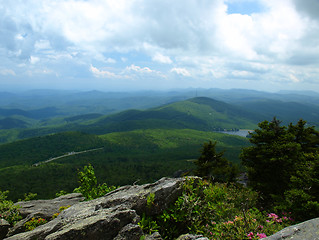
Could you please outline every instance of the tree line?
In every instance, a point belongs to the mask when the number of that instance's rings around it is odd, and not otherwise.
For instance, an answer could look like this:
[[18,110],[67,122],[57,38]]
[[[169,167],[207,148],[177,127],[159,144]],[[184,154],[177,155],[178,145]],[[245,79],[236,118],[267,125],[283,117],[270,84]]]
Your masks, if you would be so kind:
[[[299,120],[295,126],[291,123],[287,126],[282,126],[280,121],[275,118],[271,121],[264,121],[258,124],[259,128],[249,134],[249,140],[252,145],[243,149],[240,156],[243,165],[246,169],[248,176],[248,186],[259,193],[259,200],[261,207],[278,211],[292,212],[297,220],[303,220],[318,217],[319,213],[319,132],[312,126],[307,126],[306,120]],[[204,144],[201,151],[201,156],[195,161],[196,167],[195,174],[213,181],[222,182],[229,182],[234,180],[236,175],[236,168],[223,156],[224,152],[216,152],[216,143],[210,142]]]

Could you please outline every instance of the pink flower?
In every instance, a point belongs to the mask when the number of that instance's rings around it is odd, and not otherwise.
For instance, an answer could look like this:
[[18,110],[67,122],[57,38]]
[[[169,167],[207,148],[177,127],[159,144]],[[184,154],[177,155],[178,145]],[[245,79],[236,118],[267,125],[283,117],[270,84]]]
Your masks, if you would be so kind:
[[257,233],[257,236],[260,238],[258,239],[266,238],[267,237],[265,233]]
[[271,218],[276,219],[280,217],[274,213],[271,213],[267,215],[269,216],[267,217]]
[[251,231],[248,235],[247,233],[247,237],[249,237],[249,239],[252,239],[254,235],[253,231],[252,233]]
[[279,219],[275,219],[275,221],[279,223],[283,221],[282,220],[280,217]]

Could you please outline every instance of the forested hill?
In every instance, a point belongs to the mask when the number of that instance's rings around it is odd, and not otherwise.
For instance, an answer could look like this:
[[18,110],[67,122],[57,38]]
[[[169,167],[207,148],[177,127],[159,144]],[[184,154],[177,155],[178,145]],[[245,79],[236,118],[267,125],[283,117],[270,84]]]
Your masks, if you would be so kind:
[[274,116],[277,116],[284,124],[288,124],[291,122],[295,122],[295,123],[301,119],[307,120],[308,124],[313,125],[318,125],[319,113],[319,107],[314,104],[307,104],[295,102],[285,102],[278,100],[261,99],[263,100],[257,100],[246,102],[242,102],[238,103],[239,106],[246,109],[264,116],[264,119],[270,119]]
[[[188,129],[144,129],[125,132],[117,132],[101,135],[97,135],[75,132],[68,132],[55,134],[18,141],[11,143],[0,145],[0,190],[10,190],[9,198],[16,200],[28,192],[37,193],[39,198],[52,198],[60,189],[70,193],[77,185],[77,170],[90,163],[94,166],[99,180],[116,186],[130,184],[136,181],[143,183],[154,181],[164,176],[173,176],[175,172],[187,172],[194,168],[193,160],[198,158],[203,143],[212,140],[218,142],[217,151],[226,151],[225,156],[234,163],[239,163],[238,157],[242,147],[249,145],[248,140],[242,137],[219,133],[199,131]],[[44,162],[53,158],[57,159],[53,161]],[[38,162],[44,163],[36,166]],[[89,150],[96,149],[94,152]],[[61,158],[58,156],[66,156]]]
[[175,102],[158,107],[145,110],[128,110],[115,114],[104,116],[97,114],[90,114],[65,118],[59,120],[59,124],[45,126],[26,129],[19,131],[16,138],[21,139],[45,135],[53,133],[68,131],[78,131],[95,134],[104,134],[112,132],[131,131],[141,129],[191,129],[205,131],[213,131],[227,129],[239,129],[241,128],[250,129],[254,128],[259,121],[263,119],[262,115],[247,111],[242,108],[206,97],[200,97],[182,101]]
[[[36,192],[44,198],[54,196],[55,192],[59,190],[72,191],[76,184],[76,173],[78,168],[89,163],[93,163],[101,180],[116,185],[130,184],[135,181],[148,182],[154,181],[163,176],[171,176],[177,171],[188,171],[192,169],[193,165],[192,161],[198,157],[199,151],[203,143],[211,140],[218,142],[217,147],[220,151],[226,150],[225,156],[234,163],[239,163],[239,154],[243,146],[249,145],[247,138],[232,136],[214,132],[226,129],[230,130],[239,129],[255,129],[258,122],[265,120],[264,115],[270,111],[256,113],[248,110],[247,105],[240,106],[236,105],[205,97],[197,97],[186,100],[163,104],[159,107],[155,107],[144,110],[128,110],[110,115],[103,115],[99,113],[90,113],[79,115],[42,119],[36,123],[34,127],[24,129],[18,128],[0,131],[0,138],[3,143],[0,147],[1,154],[0,159],[0,189],[9,189],[11,198],[15,199],[28,192]],[[47,161],[53,158],[57,159],[34,167],[35,163]],[[23,116],[25,121],[31,120]],[[11,144],[3,144],[11,140]],[[66,154],[80,152],[81,154]]]
[[[41,90],[19,93],[0,93],[0,144],[26,138],[67,131],[81,131],[98,134],[116,131],[125,131],[134,129],[149,128],[188,128],[206,130],[221,128],[250,128],[263,120],[270,120],[275,116],[286,124],[297,121],[302,118],[312,125],[319,126],[319,94],[314,92],[291,92],[271,93],[240,89],[223,90],[219,89],[186,89],[167,92],[146,91],[140,92],[120,93],[92,91],[88,92]],[[203,109],[205,114],[199,113],[193,108]],[[202,96],[197,99],[193,96]]]

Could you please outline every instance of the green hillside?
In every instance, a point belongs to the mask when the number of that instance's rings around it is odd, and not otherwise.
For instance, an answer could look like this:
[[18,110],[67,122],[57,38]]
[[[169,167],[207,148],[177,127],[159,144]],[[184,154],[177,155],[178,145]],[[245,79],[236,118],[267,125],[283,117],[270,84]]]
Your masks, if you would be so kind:
[[17,141],[13,143],[6,144],[0,145],[0,168],[18,165],[31,165],[37,162],[41,161],[64,154],[68,152],[84,150],[103,146],[103,142],[100,138],[96,136],[83,133],[75,132],[66,132],[64,133],[54,134],[46,136]]
[[243,102],[239,103],[240,106],[246,109],[248,109],[264,116],[264,119],[271,120],[275,115],[279,119],[285,124],[289,124],[291,122],[295,123],[301,119],[306,120],[309,124],[319,126],[319,106],[312,104],[306,104],[295,102],[285,102],[277,100],[262,99],[257,101]]
[[[238,163],[238,156],[243,146],[247,146],[248,142],[246,138],[217,133],[185,129],[177,130],[150,129],[146,130],[137,130],[129,132],[123,132],[111,133],[99,136],[74,132],[63,133],[29,139],[8,144],[0,145],[0,155],[0,189],[6,189],[10,190],[9,198],[14,199],[22,198],[25,192],[36,192],[40,198],[52,198],[57,191],[62,190],[70,192],[77,186],[77,170],[90,163],[95,167],[97,176],[100,181],[115,185],[131,184],[136,181],[142,183],[154,181],[164,176],[173,176],[176,171],[190,171],[193,167],[192,160],[198,158],[200,149],[203,143],[210,140],[218,142],[217,147],[219,151],[226,150],[225,156],[230,160]],[[95,151],[71,154],[51,162],[37,166],[31,166],[36,163],[71,152],[78,152],[95,148],[99,148]]]
[[5,142],[10,137],[20,139],[42,136],[49,134],[68,131],[78,131],[100,135],[113,132],[119,132],[143,129],[191,129],[203,131],[216,131],[226,129],[241,129],[239,128],[251,129],[256,127],[258,122],[264,119],[262,115],[247,111],[241,108],[219,101],[204,97],[200,97],[164,105],[159,107],[146,110],[128,110],[115,114],[104,116],[104,117],[99,114],[89,114],[63,118],[55,118],[47,120],[40,124],[37,127],[20,130],[18,136],[13,130],[11,135],[7,132],[0,132],[0,138]]
[[126,111],[121,113],[106,117],[95,123],[94,125],[88,126],[89,131],[100,134],[104,132],[127,131],[138,129],[153,129],[157,128],[172,129],[192,129],[206,131],[211,131],[223,129],[254,128],[260,117],[258,114],[254,114],[231,105],[208,98],[196,98],[185,101],[182,101],[143,111],[133,110]]
[[75,116],[50,118],[33,124],[40,127],[24,129],[3,130],[0,135],[4,142],[8,140],[25,139],[6,144],[0,145],[0,189],[9,189],[11,199],[22,198],[25,192],[37,192],[40,198],[52,198],[57,191],[62,190],[70,192],[77,186],[76,170],[90,163],[95,167],[99,181],[115,185],[131,184],[136,181],[140,183],[151,182],[165,176],[173,176],[175,172],[189,172],[194,167],[192,161],[199,157],[199,151],[203,143],[210,140],[218,142],[217,147],[219,151],[226,150],[225,156],[231,161],[235,163],[239,162],[238,156],[242,147],[248,145],[247,139],[240,137],[213,132],[217,130],[246,128],[251,129],[255,128],[259,116],[232,105],[211,99],[200,97],[164,105],[146,110],[129,110],[106,116],[99,114],[88,114]]
[[27,123],[26,122],[19,119],[14,118],[10,117],[5,117],[7,118],[0,119],[0,129],[4,129],[21,128],[25,128],[27,127]]

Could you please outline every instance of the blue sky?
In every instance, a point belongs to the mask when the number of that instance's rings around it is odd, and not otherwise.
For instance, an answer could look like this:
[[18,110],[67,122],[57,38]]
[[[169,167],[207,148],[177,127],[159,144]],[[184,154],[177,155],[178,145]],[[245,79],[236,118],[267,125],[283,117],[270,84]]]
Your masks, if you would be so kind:
[[319,0],[149,0],[26,0],[4,1],[0,0],[0,90],[44,89],[42,88],[63,89],[118,91],[154,89],[163,90],[178,88],[243,88],[269,91],[290,90],[319,90]]

